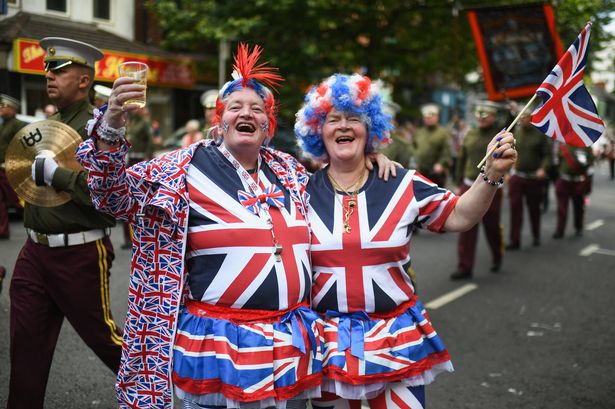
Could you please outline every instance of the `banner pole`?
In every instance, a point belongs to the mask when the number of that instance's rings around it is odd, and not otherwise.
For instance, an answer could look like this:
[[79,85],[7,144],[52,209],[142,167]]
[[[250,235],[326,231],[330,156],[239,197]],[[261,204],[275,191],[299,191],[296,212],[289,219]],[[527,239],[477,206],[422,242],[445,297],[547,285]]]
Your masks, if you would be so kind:
[[[537,96],[537,94],[534,94],[533,96],[523,108],[517,115],[515,118],[505,131],[505,132],[509,132],[514,126],[522,115],[532,103],[533,103]],[[485,156],[476,167],[480,169],[483,165],[489,156],[493,154],[497,148],[496,144]]]

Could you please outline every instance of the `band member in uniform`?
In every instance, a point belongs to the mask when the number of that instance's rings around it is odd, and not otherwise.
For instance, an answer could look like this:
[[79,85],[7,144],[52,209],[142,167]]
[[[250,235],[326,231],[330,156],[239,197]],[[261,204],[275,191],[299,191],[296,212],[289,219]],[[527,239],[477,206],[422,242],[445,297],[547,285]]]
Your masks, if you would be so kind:
[[439,124],[439,107],[435,104],[427,104],[421,107],[421,111],[423,119],[423,126],[418,129],[413,137],[414,153],[417,169],[423,175],[441,187],[445,187],[447,178],[447,173],[451,157],[450,150],[450,143],[451,138],[449,130]]
[[[87,187],[86,172],[78,172],[58,166],[52,158],[46,157],[40,174],[33,171],[33,179],[71,195],[70,202],[54,207],[41,207],[25,202],[24,221],[28,237],[17,259],[10,287],[10,346],[11,368],[8,404],[10,408],[42,408],[54,350],[65,317],[88,346],[112,371],[117,372],[121,355],[122,335],[113,321],[109,304],[109,276],[114,254],[108,231],[115,223],[111,216],[100,213],[93,207]],[[40,45],[46,51],[45,64],[48,96],[60,111],[50,118],[65,123],[86,139],[85,126],[94,109],[88,102],[88,93],[93,83],[95,62],[103,57],[101,51],[88,44],[65,38],[49,37],[41,40]]]
[[[458,187],[458,194],[462,194],[470,188],[479,173],[476,165],[481,161],[485,154],[485,149],[494,136],[503,128],[498,122],[497,117],[498,106],[490,101],[484,101],[477,104],[475,110],[475,116],[479,125],[470,129],[464,139],[459,156],[455,179],[455,183]],[[502,191],[498,188],[489,208],[481,219],[492,256],[491,272],[498,272],[501,266],[503,254],[503,230],[500,222],[502,198]],[[458,247],[458,270],[449,277],[454,280],[472,278],[478,235],[478,224],[477,224],[469,230],[459,234]]]
[[204,136],[207,137],[209,133],[208,130],[211,128],[213,119],[215,118],[216,112],[216,103],[219,91],[215,89],[204,91],[200,98],[200,101],[203,108],[203,116],[202,131]]
[[559,144],[559,177],[556,182],[555,188],[558,206],[557,213],[557,221],[556,230],[552,238],[559,239],[564,237],[567,220],[568,206],[569,201],[572,201],[573,215],[573,223],[575,231],[575,236],[579,237],[583,235],[584,218],[585,208],[585,200],[591,191],[592,178],[591,171],[595,160],[591,146],[587,147],[579,148],[563,144]]
[[520,118],[515,131],[516,143],[519,159],[510,173],[508,193],[510,202],[510,212],[509,241],[505,249],[516,250],[521,247],[521,233],[523,221],[523,199],[525,198],[529,215],[531,230],[533,239],[532,243],[535,247],[540,245],[541,215],[541,206],[545,185],[545,179],[551,162],[550,158],[552,145],[551,140],[531,124],[531,113],[527,110]]
[[[9,207],[17,209],[22,209],[18,198],[9,183],[5,171],[5,158],[6,150],[13,137],[26,123],[15,117],[21,106],[20,101],[6,94],[0,94],[0,116],[2,120],[0,127],[0,240],[10,238]],[[6,275],[6,268],[0,265],[0,293],[2,290],[3,281]]]
[[430,383],[438,373],[452,370],[449,354],[433,327],[420,301],[415,297],[413,284],[406,271],[410,264],[410,241],[414,225],[437,232],[451,232],[467,230],[479,221],[488,208],[504,175],[516,158],[512,134],[502,132],[485,146],[485,150],[497,144],[496,158],[489,158],[480,176],[475,178],[471,187],[460,197],[438,186],[415,170],[398,170],[398,176],[385,183],[365,167],[365,155],[377,149],[388,139],[392,126],[390,116],[383,113],[379,85],[366,76],[335,74],[310,90],[305,98],[305,104],[297,114],[295,132],[304,151],[319,160],[327,160],[328,166],[311,175],[308,187],[310,198],[308,216],[313,232],[311,249],[313,281],[312,290],[312,308],[321,314],[324,322],[323,398],[312,399],[313,408],[359,408],[364,398],[372,408],[392,408],[391,397],[397,395],[404,404],[413,409],[425,408],[424,384]]
[[108,100],[112,89],[103,85],[98,84],[94,86],[94,101],[93,105],[97,108],[99,108],[104,105],[108,103]]
[[[0,116],[3,120],[0,126],[0,239],[10,239],[10,228],[8,216],[8,211],[9,207],[20,209],[19,199],[10,185],[6,176],[5,169],[5,157],[7,148],[16,133],[27,124],[15,117],[21,106],[20,101],[6,94],[0,94]],[[4,270],[1,266],[0,270]]]

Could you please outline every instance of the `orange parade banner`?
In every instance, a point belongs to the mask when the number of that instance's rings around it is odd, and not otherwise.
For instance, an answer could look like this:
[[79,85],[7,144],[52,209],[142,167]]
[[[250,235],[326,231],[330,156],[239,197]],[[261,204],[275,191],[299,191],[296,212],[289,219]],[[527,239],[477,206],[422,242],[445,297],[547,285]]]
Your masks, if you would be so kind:
[[[113,82],[118,76],[118,64],[127,61],[136,61],[145,63],[149,66],[148,77],[148,83],[154,85],[188,88],[194,87],[195,81],[194,69],[192,60],[188,58],[182,59],[169,59],[139,54],[134,54],[102,49],[104,58],[96,63],[95,80]],[[13,41],[13,71],[31,74],[45,75],[44,66],[45,51],[39,45],[38,40],[19,38]]]

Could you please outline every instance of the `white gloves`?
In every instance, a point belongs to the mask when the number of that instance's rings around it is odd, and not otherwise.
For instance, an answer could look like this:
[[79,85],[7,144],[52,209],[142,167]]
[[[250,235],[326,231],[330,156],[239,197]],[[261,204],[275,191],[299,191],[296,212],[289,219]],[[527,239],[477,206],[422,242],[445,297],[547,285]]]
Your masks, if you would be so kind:
[[51,186],[52,184],[53,176],[58,167],[58,165],[53,158],[44,153],[41,153],[36,156],[34,161],[32,165],[32,178],[37,186]]

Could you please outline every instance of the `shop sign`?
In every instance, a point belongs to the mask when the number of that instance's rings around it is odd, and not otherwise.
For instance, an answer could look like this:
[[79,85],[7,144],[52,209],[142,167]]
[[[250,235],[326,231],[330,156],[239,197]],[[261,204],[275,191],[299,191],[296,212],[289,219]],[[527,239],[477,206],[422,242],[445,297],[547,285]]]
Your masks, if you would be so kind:
[[[96,69],[95,80],[112,82],[118,77],[118,64],[127,61],[137,61],[145,63],[149,66],[148,77],[148,83],[153,85],[191,88],[195,83],[195,79],[192,60],[188,58],[184,59],[168,59],[138,54],[134,54],[102,49],[104,58],[96,63]],[[13,71],[31,74],[45,75],[44,66],[45,51],[39,45],[37,40],[19,38],[13,41],[13,56],[14,60]]]

